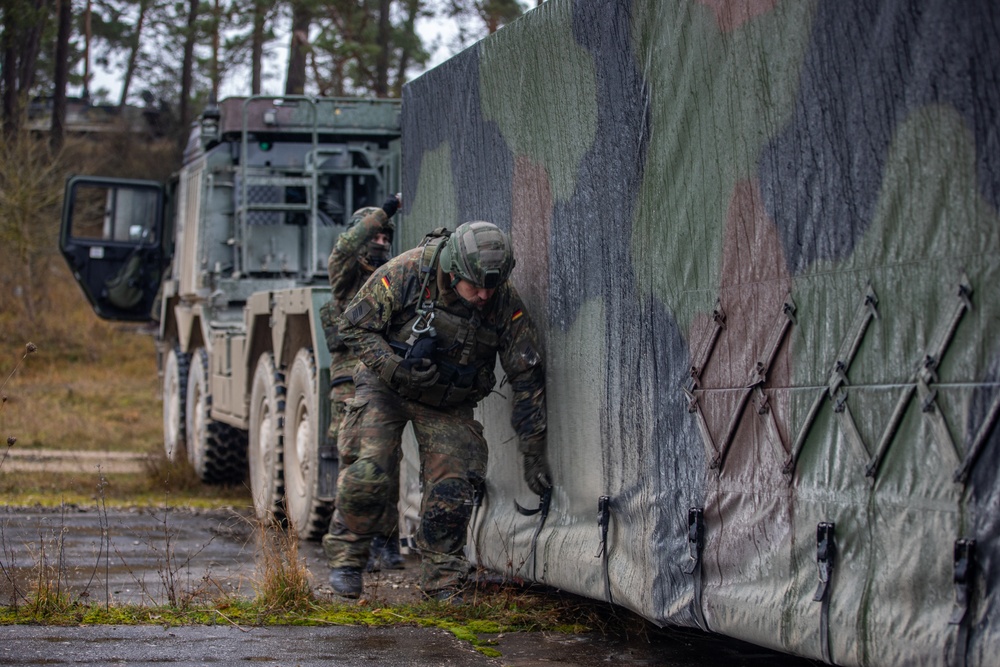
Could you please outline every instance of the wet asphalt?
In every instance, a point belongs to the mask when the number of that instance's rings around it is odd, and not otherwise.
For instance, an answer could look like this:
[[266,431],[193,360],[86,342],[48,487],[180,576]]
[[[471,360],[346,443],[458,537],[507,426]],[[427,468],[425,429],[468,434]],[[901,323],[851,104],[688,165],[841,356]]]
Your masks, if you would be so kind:
[[[443,630],[407,627],[377,628],[334,626],[309,627],[291,626],[244,627],[222,619],[212,626],[0,626],[0,665],[303,665],[398,665],[415,666],[446,665],[536,667],[663,666],[798,667],[817,663],[718,636],[685,629],[656,630],[628,640],[592,635],[548,633],[511,633],[490,638],[501,657],[487,657]],[[210,599],[222,593],[251,595],[254,591],[256,542],[254,524],[238,513],[221,511],[83,510],[74,507],[55,512],[4,507],[0,513],[0,604],[9,605],[15,595],[13,581],[22,592],[40,561],[57,568],[73,595],[95,604],[160,604],[180,595]],[[302,544],[299,554],[319,580],[326,571],[318,544]]]

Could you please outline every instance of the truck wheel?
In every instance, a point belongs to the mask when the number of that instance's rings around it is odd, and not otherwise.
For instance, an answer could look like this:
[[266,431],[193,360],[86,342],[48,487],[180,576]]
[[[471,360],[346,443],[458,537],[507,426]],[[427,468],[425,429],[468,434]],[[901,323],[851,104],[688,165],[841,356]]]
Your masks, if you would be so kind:
[[319,539],[327,530],[330,516],[333,504],[317,498],[320,439],[326,435],[320,432],[320,393],[317,388],[317,369],[312,349],[300,349],[295,356],[288,377],[288,391],[285,412],[284,456],[285,504],[286,517],[301,539]]
[[163,407],[163,431],[165,452],[169,461],[175,462],[185,447],[185,419],[186,397],[190,356],[181,352],[179,346],[173,346],[168,352],[164,366],[162,395]]
[[208,381],[208,355],[205,349],[198,348],[192,352],[187,389],[185,409],[188,459],[200,479],[206,483],[220,483],[239,482],[244,478],[246,466],[246,438],[242,431],[210,418],[212,401]]
[[257,519],[267,521],[281,517],[280,504],[283,492],[282,477],[282,448],[283,416],[285,408],[285,389],[284,376],[276,370],[273,356],[269,351],[260,356],[254,373],[251,390],[249,417],[249,452],[250,487]]

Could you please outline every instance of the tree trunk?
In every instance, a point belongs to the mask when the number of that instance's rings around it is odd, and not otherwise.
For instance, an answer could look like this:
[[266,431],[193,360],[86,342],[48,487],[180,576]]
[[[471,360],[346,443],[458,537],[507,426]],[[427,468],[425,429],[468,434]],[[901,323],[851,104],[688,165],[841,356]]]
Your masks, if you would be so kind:
[[177,143],[183,148],[191,120],[190,108],[193,73],[194,49],[197,36],[197,24],[199,0],[190,0],[183,56],[181,86],[179,105],[179,112],[180,130]]
[[138,8],[139,12],[133,34],[129,44],[130,51],[126,69],[123,79],[122,90],[119,105],[119,109],[124,109],[130,87],[135,71],[141,44],[141,35],[149,3],[149,0],[140,0]]
[[221,9],[220,0],[215,0],[213,10],[212,35],[211,87],[211,100],[213,103],[218,101],[221,74],[220,73],[219,57],[220,45],[221,15]]
[[292,15],[292,26],[287,76],[286,81],[285,94],[292,95],[303,95],[306,78],[307,54],[309,47],[309,31],[312,19],[312,14],[310,9],[303,1],[293,2]]
[[397,73],[393,89],[394,96],[401,97],[401,89],[406,80],[406,72],[411,62],[412,48],[411,44],[420,44],[419,39],[416,35],[415,23],[422,4],[422,0],[406,0],[407,17],[404,24],[404,32],[406,36],[403,42],[404,46],[400,50]]
[[262,77],[262,64],[265,28],[265,21],[268,5],[259,0],[254,3],[254,10],[251,52],[251,67],[252,71],[251,82],[251,95],[259,95],[261,91]]
[[59,0],[58,27],[55,57],[53,102],[50,135],[50,145],[54,153],[60,151],[64,142],[67,101],[66,89],[68,81],[69,58],[69,45],[72,29],[72,0]]
[[17,34],[17,16],[7,11],[4,15],[4,30],[2,36],[2,69],[3,91],[3,130],[4,138],[8,141],[18,132],[20,116],[18,101],[17,80],[16,72],[17,52],[13,37]]
[[391,39],[390,8],[391,0],[380,0],[379,7],[377,42],[376,73],[375,88],[374,92],[377,97],[386,97],[388,92],[388,76],[389,62],[392,48]]
[[19,75],[18,88],[19,95],[27,95],[34,83],[37,60],[41,49],[42,37],[46,28],[49,17],[53,12],[56,0],[34,0],[34,15],[30,23],[30,27],[25,33],[25,38],[20,51]]

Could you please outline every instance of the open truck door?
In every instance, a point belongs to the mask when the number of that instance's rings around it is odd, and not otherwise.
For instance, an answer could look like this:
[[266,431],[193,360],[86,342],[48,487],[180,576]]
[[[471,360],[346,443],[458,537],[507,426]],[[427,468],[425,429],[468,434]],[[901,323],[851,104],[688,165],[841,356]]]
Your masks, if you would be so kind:
[[164,249],[164,187],[158,182],[81,176],[67,180],[60,237],[60,249],[76,279],[98,316],[107,320],[148,321],[155,319],[153,308],[160,285],[167,257]]

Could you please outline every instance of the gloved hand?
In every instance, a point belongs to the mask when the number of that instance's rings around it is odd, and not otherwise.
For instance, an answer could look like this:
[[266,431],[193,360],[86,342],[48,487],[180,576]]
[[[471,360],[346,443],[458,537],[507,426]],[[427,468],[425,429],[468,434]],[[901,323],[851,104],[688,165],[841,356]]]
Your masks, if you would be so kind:
[[393,195],[384,202],[381,208],[386,213],[387,217],[391,219],[401,205],[401,195],[398,194]]
[[428,359],[417,359],[410,363],[405,363],[410,360],[402,361],[394,373],[392,379],[398,386],[412,388],[420,388],[432,386],[438,381],[439,375],[436,364]]
[[540,496],[548,489],[552,487],[552,477],[550,469],[545,456],[543,453],[524,453],[523,458],[524,478],[531,491]]

